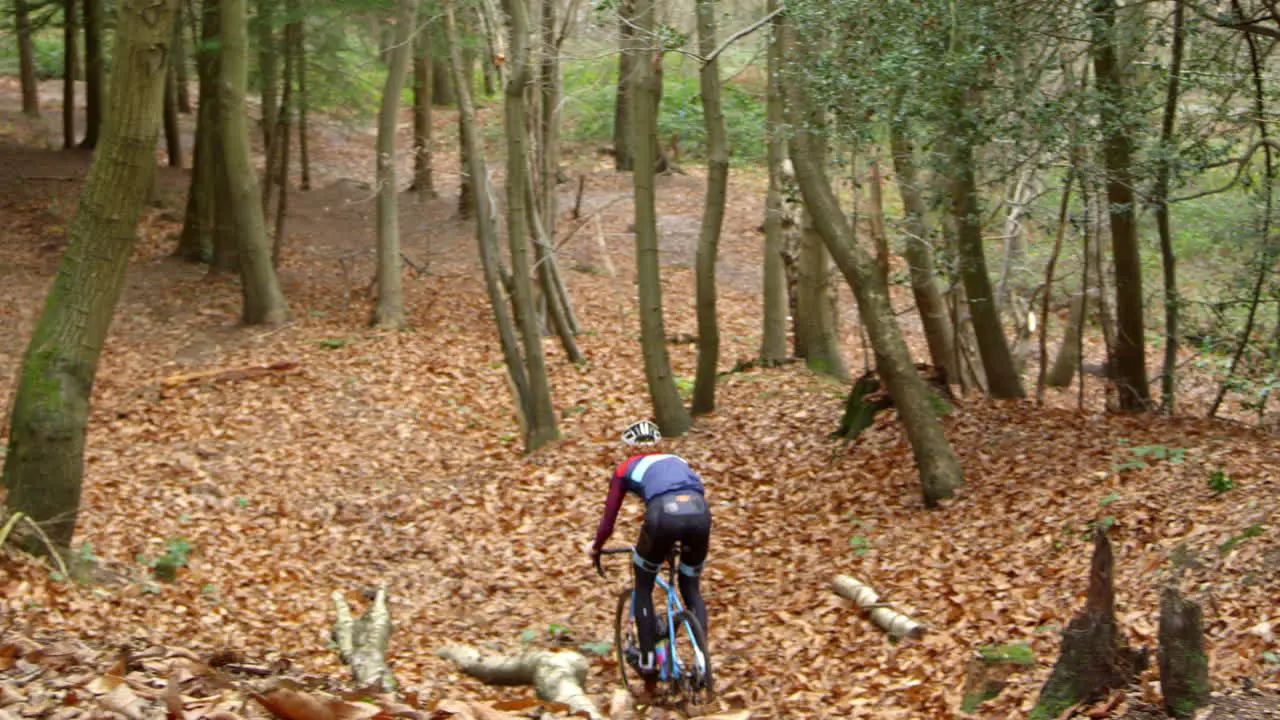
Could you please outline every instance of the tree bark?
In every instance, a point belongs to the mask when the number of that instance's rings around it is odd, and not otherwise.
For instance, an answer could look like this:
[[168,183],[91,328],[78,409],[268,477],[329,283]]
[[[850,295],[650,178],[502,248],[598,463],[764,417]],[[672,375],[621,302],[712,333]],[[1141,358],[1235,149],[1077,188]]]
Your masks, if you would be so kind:
[[618,39],[619,51],[617,88],[615,99],[614,132],[614,147],[615,169],[619,171],[629,171],[633,169],[632,130],[632,111],[633,103],[630,96],[634,83],[632,78],[635,58],[628,50],[633,44],[636,0],[619,0],[617,7],[619,18],[619,34]]
[[220,172],[228,192],[225,207],[220,197],[217,202],[218,213],[229,222],[237,242],[243,301],[242,321],[248,324],[281,324],[289,318],[289,311],[271,262],[267,243],[264,214],[250,155],[249,131],[245,103],[248,69],[248,36],[245,0],[219,0],[221,27],[219,101],[220,116],[219,137],[221,143]]
[[76,0],[64,0],[63,8],[64,26],[63,103],[63,125],[64,149],[73,149],[76,144],[76,122],[75,81],[78,63],[77,36],[78,29]]
[[[278,46],[275,27],[276,23],[276,0],[255,0],[259,71],[261,83],[261,125],[264,153],[268,159],[272,157],[271,149],[273,134],[276,127],[279,97],[278,77],[279,73]],[[269,171],[263,178],[268,189],[270,185],[265,180],[272,176]],[[270,190],[264,189],[264,197],[269,198]],[[264,199],[264,208],[270,204]]]
[[504,103],[504,115],[507,145],[506,197],[508,246],[512,265],[511,296],[524,347],[524,358],[530,390],[530,403],[526,409],[525,451],[531,452],[557,439],[559,435],[533,295],[528,248],[529,230],[526,204],[530,194],[529,161],[526,99],[532,80],[532,66],[529,47],[530,29],[526,0],[503,0],[509,18],[510,32],[508,67]]
[[1173,134],[1175,128],[1180,90],[1181,71],[1185,39],[1185,5],[1183,0],[1175,0],[1173,35],[1165,106],[1162,118],[1160,142],[1162,151],[1157,169],[1154,193],[1155,216],[1161,251],[1164,291],[1165,343],[1161,376],[1161,411],[1172,415],[1174,407],[1180,301],[1176,275],[1176,257],[1173,249],[1168,204],[1173,161],[1173,154],[1176,150]]
[[217,51],[208,46],[218,34],[218,10],[216,2],[206,0],[202,5],[202,46],[197,49],[196,63],[199,82],[197,120],[194,140],[193,161],[184,222],[175,255],[189,262],[210,262],[210,272],[229,271],[235,269],[225,251],[220,257],[215,254],[215,235],[218,218],[216,205],[218,153],[216,144],[218,117],[216,83],[220,66]]
[[104,0],[84,0],[85,68],[86,98],[86,131],[79,147],[92,150],[97,145],[103,119],[105,90],[103,77],[105,69],[104,52],[102,45]]
[[284,245],[288,205],[292,118],[294,103],[294,81],[297,65],[298,36],[302,20],[298,0],[285,0],[286,14],[289,20],[284,29],[284,56],[282,100],[278,115],[278,125],[275,135],[278,139],[279,166],[276,179],[279,185],[279,197],[277,205],[274,237],[271,254],[271,264],[273,268],[279,268],[282,249]]
[[971,127],[962,90],[956,90],[952,117],[950,177],[952,212],[956,226],[959,257],[959,272],[962,278],[989,392],[994,398],[1022,398],[1025,393],[1003,330],[993,294],[986,263],[974,163]]
[[1116,387],[1120,409],[1131,411],[1149,410],[1150,399],[1145,361],[1145,338],[1141,270],[1136,221],[1132,168],[1133,143],[1138,131],[1127,118],[1131,101],[1124,79],[1124,69],[1118,59],[1116,13],[1116,0],[1092,0],[1092,12],[1094,16],[1092,49],[1097,88],[1102,100],[1099,104],[1099,123],[1103,138],[1103,159],[1107,172],[1107,193],[1115,270],[1117,331],[1112,377]]
[[69,243],[26,352],[12,407],[3,475],[8,507],[39,522],[54,545],[68,548],[74,535],[81,491],[86,427],[98,361],[123,283],[137,229],[137,219],[148,194],[155,169],[154,157],[176,0],[120,0],[111,87],[111,112],[103,128],[100,149],[95,155],[76,210],[68,229]]
[[[716,260],[725,211],[729,165],[729,152],[727,134],[721,100],[721,85],[718,58],[702,63],[700,81],[701,96],[708,139],[707,182],[696,260],[696,308],[698,327],[698,355],[691,411],[696,415],[711,412],[715,407],[715,389],[720,342],[716,308]],[[696,0],[699,53],[705,58],[711,56],[716,47],[716,0]]]
[[654,179],[657,158],[653,155],[656,147],[658,79],[655,72],[660,50],[652,47],[655,9],[653,0],[634,0],[634,32],[625,51],[631,56],[630,84],[626,90],[630,100],[630,138],[634,155],[633,173],[637,275],[641,338],[646,377],[656,421],[665,436],[674,437],[684,434],[691,424],[691,416],[683,405],[674,380],[666,347],[660,279]]
[[183,114],[189,114],[193,112],[189,87],[188,60],[186,48],[184,28],[184,8],[188,4],[180,2],[175,20],[176,31],[172,51],[175,71],[177,110]]
[[22,110],[23,114],[33,117],[40,117],[38,94],[38,88],[28,6],[26,0],[14,0],[15,24],[18,41]]
[[1158,663],[1161,687],[1165,708],[1174,718],[1192,718],[1198,709],[1208,703],[1211,689],[1208,673],[1208,656],[1204,647],[1202,613],[1197,603],[1182,598],[1175,585],[1167,585],[1162,592],[1160,605]]
[[834,292],[831,282],[831,256],[825,245],[823,236],[816,227],[813,215],[807,206],[801,212],[801,236],[797,259],[796,338],[796,356],[804,358],[809,369],[841,379],[847,378],[848,370],[839,347],[834,305],[831,298]]
[[533,650],[509,657],[495,656],[485,657],[473,647],[456,645],[443,648],[435,654],[456,664],[464,672],[492,685],[533,685],[539,698],[549,702],[562,703],[576,716],[584,716],[594,720],[605,719],[583,689],[590,664],[580,653],[569,651]]
[[[857,298],[860,315],[875,349],[878,370],[894,398],[921,477],[923,500],[927,507],[935,506],[940,499],[951,496],[963,482],[962,471],[947,441],[928,396],[928,390],[912,363],[909,350],[898,328],[887,293],[875,270],[873,259],[853,241],[853,233],[833,192],[821,162],[822,155],[809,149],[813,141],[805,119],[811,115],[805,91],[798,81],[788,83],[791,126],[799,130],[791,137],[792,156],[806,208],[813,213],[816,226]],[[790,45],[790,26],[782,22],[784,49]]]
[[1067,323],[1064,329],[1063,338],[1045,382],[1047,387],[1066,387],[1070,385],[1079,364],[1081,326],[1086,309],[1087,293],[1082,291],[1073,297],[1070,304]]
[[[778,21],[776,15],[771,24],[772,35],[767,52],[766,118],[766,156],[768,180],[764,226],[763,293],[763,321],[760,359],[763,364],[778,364],[787,356],[787,329],[788,301],[786,268],[783,256],[783,212],[781,167],[783,158],[781,128],[785,121],[779,84],[782,59],[775,27]],[[767,11],[772,13],[777,11],[779,0],[768,0]]]
[[399,0],[391,52],[378,121],[376,160],[377,196],[376,210],[377,266],[376,277],[378,296],[372,320],[374,325],[381,328],[400,329],[404,324],[404,303],[401,272],[395,137],[398,124],[401,93],[412,48],[411,40],[417,0]]
[[432,171],[432,78],[434,70],[430,49],[427,39],[430,34],[424,31],[420,34],[415,46],[414,71],[414,177],[411,189],[422,198],[437,198]]
[[541,45],[542,51],[539,64],[539,86],[541,102],[539,128],[539,214],[542,220],[546,239],[555,240],[558,222],[557,190],[560,174],[560,134],[562,89],[561,70],[559,57],[563,38],[556,38],[556,0],[541,0]]
[[935,276],[931,231],[926,220],[927,210],[920,187],[913,149],[908,138],[907,129],[901,122],[890,122],[891,153],[899,191],[904,207],[906,236],[903,248],[903,257],[907,261],[914,300],[923,325],[932,364],[944,369],[950,381],[958,381],[962,379],[961,368],[955,364],[952,327],[947,314],[947,308]]
[[1046,384],[1048,318],[1053,292],[1054,274],[1066,229],[1072,184],[1075,178],[1077,164],[1073,152],[1073,162],[1063,186],[1058,217],[1058,223],[1053,246],[1046,268],[1040,316],[1039,339],[1039,352],[1040,356],[1036,388],[1036,404],[1043,404]]
[[300,190],[305,191],[311,190],[310,158],[308,136],[308,97],[306,79],[307,60],[305,35],[306,23],[299,18],[296,41],[296,72],[298,88],[298,99],[297,103],[299,148],[300,180]]
[[[517,411],[524,417],[524,410],[531,406],[531,390],[520,353],[515,327],[505,303],[499,269],[500,255],[494,219],[491,213],[489,192],[477,192],[475,213],[476,231],[486,288],[499,337]],[[474,179],[482,183],[486,177],[485,162],[479,146],[479,136],[470,92],[464,77],[465,70],[458,39],[453,0],[445,0],[444,9],[445,33],[451,70],[458,93],[459,127],[463,154],[469,160],[465,171]]]
[[[167,70],[163,106],[163,123],[168,163],[170,167],[183,168],[183,155],[178,113],[177,70],[174,64],[179,57],[170,51],[170,62]],[[172,41],[169,48],[176,48],[181,41],[182,29],[180,22],[175,21]]]

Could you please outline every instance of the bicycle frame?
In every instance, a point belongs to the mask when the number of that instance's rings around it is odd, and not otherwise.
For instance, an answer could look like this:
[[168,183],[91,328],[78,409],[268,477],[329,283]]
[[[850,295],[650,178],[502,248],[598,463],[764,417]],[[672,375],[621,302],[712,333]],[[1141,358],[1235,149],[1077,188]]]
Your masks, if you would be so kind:
[[[666,626],[669,651],[665,663],[658,668],[660,680],[667,681],[681,677],[684,671],[675,653],[677,627],[674,622],[675,616],[685,611],[676,588],[675,575],[679,546],[677,543],[668,554],[665,561],[666,569],[666,579],[659,575],[655,578],[655,583],[666,595]],[[635,623],[635,610],[636,592],[634,547],[605,549],[601,554],[619,554],[624,552],[632,554],[631,570],[632,580],[630,610],[631,622]],[[694,650],[694,658],[698,671],[705,672],[706,666],[704,651],[687,621],[681,624]]]

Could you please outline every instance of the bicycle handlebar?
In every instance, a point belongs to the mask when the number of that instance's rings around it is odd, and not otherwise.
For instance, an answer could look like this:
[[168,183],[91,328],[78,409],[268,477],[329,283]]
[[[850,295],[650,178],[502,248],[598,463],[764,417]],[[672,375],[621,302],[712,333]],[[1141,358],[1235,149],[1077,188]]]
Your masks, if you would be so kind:
[[[599,555],[610,555],[627,553],[628,554],[632,553],[634,549],[633,546],[624,546],[620,547],[606,548],[600,550]],[[602,578],[607,577],[598,555],[595,559],[595,568],[597,572]]]

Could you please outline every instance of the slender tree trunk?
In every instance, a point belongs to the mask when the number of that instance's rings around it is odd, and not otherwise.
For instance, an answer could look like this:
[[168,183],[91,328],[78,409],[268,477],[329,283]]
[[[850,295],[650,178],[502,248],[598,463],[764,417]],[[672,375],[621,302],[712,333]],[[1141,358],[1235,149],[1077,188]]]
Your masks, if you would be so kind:
[[[488,192],[476,193],[476,232],[486,288],[499,337],[517,410],[523,423],[525,409],[531,406],[531,390],[520,353],[518,337],[503,296],[503,287],[499,269],[500,255],[496,230],[490,210]],[[444,0],[445,34],[451,71],[458,94],[460,140],[465,147],[464,154],[468,161],[467,174],[482,181],[486,176],[485,163],[480,147],[474,108],[467,83],[454,14],[454,0]]]
[[[718,58],[702,64],[700,88],[708,139],[707,185],[696,259],[696,283],[698,334],[698,357],[691,411],[696,415],[711,412],[715,407],[715,388],[720,341],[716,310],[716,264],[719,242],[725,211],[729,165],[729,152],[725,120],[721,103],[721,83]],[[699,52],[704,57],[710,57],[716,47],[716,0],[696,0]]]
[[414,174],[412,188],[421,198],[437,198],[432,171],[432,89],[433,63],[428,41],[429,33],[424,31],[420,34],[415,46],[414,73]]
[[279,188],[274,237],[271,256],[272,268],[278,268],[284,243],[288,204],[288,196],[292,116],[294,104],[293,86],[296,71],[297,39],[301,22],[299,0],[286,0],[285,4],[288,21],[284,29],[283,52],[284,56],[282,100],[278,115],[278,126],[275,134],[280,160],[277,176]]
[[1099,123],[1103,136],[1103,157],[1107,172],[1107,193],[1115,268],[1117,332],[1112,375],[1117,391],[1120,409],[1132,411],[1149,410],[1150,400],[1145,361],[1145,340],[1141,268],[1137,232],[1132,170],[1133,143],[1138,131],[1127,118],[1131,94],[1123,81],[1124,69],[1118,60],[1117,37],[1116,0],[1092,0],[1092,11],[1094,16],[1092,49],[1098,93],[1101,97]]
[[1157,168],[1155,188],[1155,216],[1161,251],[1164,289],[1165,343],[1161,376],[1161,411],[1170,415],[1174,412],[1175,374],[1177,360],[1179,309],[1180,302],[1176,278],[1176,258],[1173,248],[1168,205],[1173,159],[1173,154],[1176,150],[1173,134],[1175,128],[1180,90],[1180,79],[1185,39],[1185,5],[1183,0],[1175,0],[1172,46],[1165,106],[1162,118],[1160,142],[1162,150],[1161,159]]
[[512,268],[511,296],[524,347],[524,357],[530,389],[530,404],[526,411],[525,449],[530,452],[555,440],[559,436],[533,296],[528,248],[527,202],[530,194],[531,184],[528,171],[530,158],[527,146],[527,110],[525,100],[531,85],[533,71],[529,46],[530,25],[526,0],[505,0],[504,6],[509,18],[510,36],[507,81],[505,91],[504,114],[507,145],[507,167],[506,180],[508,244]]
[[952,327],[948,317],[946,305],[935,277],[932,236],[926,217],[927,210],[921,191],[913,150],[908,139],[907,130],[900,122],[890,122],[891,150],[899,191],[904,207],[906,236],[902,254],[907,262],[913,295],[923,326],[932,364],[944,369],[950,381],[962,381],[961,369],[955,362]]
[[378,296],[372,320],[376,327],[398,329],[404,326],[404,302],[401,278],[401,257],[398,218],[398,194],[395,139],[398,123],[401,93],[412,48],[411,41],[417,0],[399,0],[393,40],[378,122],[376,165],[377,189],[376,229],[377,241],[377,279]]
[[34,53],[27,0],[14,0],[15,24],[18,38],[22,112],[31,117],[40,117],[38,94],[38,87],[35,66]]
[[86,130],[80,146],[86,149],[92,149],[97,146],[104,110],[104,78],[105,64],[102,45],[104,0],[84,0],[85,66],[86,98]]
[[1087,292],[1080,292],[1073,297],[1069,306],[1068,319],[1060,345],[1053,364],[1044,383],[1049,387],[1065,387],[1069,386],[1078,368],[1080,357],[1081,328],[1087,307]]
[[885,229],[882,181],[879,162],[878,149],[873,148],[869,171],[869,196],[870,207],[868,219],[869,227],[876,250],[876,260],[877,268],[886,287],[890,285],[889,265],[890,257],[887,234]]
[[78,63],[77,36],[78,29],[76,0],[64,0],[63,10],[64,20],[64,36],[63,99],[63,123],[64,149],[73,149],[76,144],[76,102],[75,81]]
[[617,7],[619,18],[619,57],[617,87],[615,100],[614,145],[615,169],[619,171],[632,171],[634,160],[632,146],[632,108],[634,104],[628,96],[635,84],[632,77],[635,59],[627,50],[633,43],[636,8],[636,0],[619,0]]
[[[170,52],[170,62],[166,74],[165,90],[163,104],[163,123],[169,167],[183,168],[182,146],[178,113],[177,70],[174,64],[178,59],[177,53]],[[171,49],[176,48],[181,41],[182,29],[180,22],[174,22],[173,38],[170,44]]]
[[[804,358],[809,369],[843,379],[848,376],[847,366],[840,351],[836,329],[834,308],[829,299],[834,290],[831,286],[831,256],[807,206],[801,212],[801,236],[797,262],[796,343],[796,356]],[[811,147],[815,149],[822,143],[815,140]]]
[[[815,224],[856,296],[860,313],[876,353],[877,370],[893,398],[921,476],[923,500],[926,506],[933,507],[941,499],[952,495],[963,482],[963,475],[936,415],[925,384],[914,367],[909,350],[898,328],[887,293],[875,270],[873,259],[853,241],[853,234],[821,164],[822,154],[814,151],[805,119],[813,113],[799,81],[787,82],[791,126],[797,129],[791,140],[793,161],[806,208],[814,213]],[[784,49],[790,46],[790,27],[783,21]]]
[[289,310],[270,260],[270,250],[267,244],[264,213],[250,156],[249,130],[245,102],[248,72],[248,36],[245,0],[219,0],[221,25],[219,101],[220,116],[221,164],[220,170],[228,189],[226,211],[220,197],[217,202],[219,214],[231,221],[237,241],[243,301],[243,321],[247,324],[279,324],[288,320]]
[[1021,398],[1025,394],[1001,324],[986,265],[973,155],[972,130],[967,125],[963,91],[956,91],[954,128],[951,139],[951,164],[949,170],[951,182],[952,213],[956,223],[960,265],[959,269],[968,299],[968,305],[990,393],[994,398]]
[[[434,105],[441,106],[449,106],[457,103],[457,94],[455,90],[455,83],[451,72],[433,72],[432,77],[432,85],[431,98]],[[432,64],[443,64],[448,67],[449,60],[447,56],[443,58],[433,54],[432,59]]]
[[691,417],[681,401],[672,372],[666,346],[660,278],[654,179],[656,159],[654,155],[657,121],[658,78],[655,73],[658,49],[653,47],[655,15],[653,0],[634,0],[635,33],[629,38],[625,53],[631,56],[630,82],[626,92],[630,101],[629,114],[631,147],[634,154],[633,171],[637,276],[641,337],[646,377],[656,420],[664,435],[675,437],[684,434],[691,424]]
[[[786,270],[783,255],[783,238],[782,231],[783,211],[781,170],[783,151],[780,133],[784,120],[779,78],[782,60],[775,30],[767,51],[766,123],[768,182],[764,226],[763,291],[763,321],[760,357],[763,364],[776,364],[785,359],[787,352],[787,323],[788,306]],[[773,14],[777,9],[779,0],[768,0],[767,11]]]
[[186,4],[180,1],[175,22],[177,29],[175,34],[173,48],[173,63],[175,70],[175,75],[178,111],[183,114],[191,114],[193,110],[190,94],[188,68],[188,60],[186,48],[183,17]]
[[306,79],[307,59],[305,33],[306,29],[305,19],[299,17],[297,26],[295,56],[298,97],[297,101],[300,177],[300,190],[309,191],[311,187],[310,158],[308,136],[308,97]]
[[[279,93],[278,79],[279,73],[278,46],[275,27],[277,21],[276,4],[277,0],[255,0],[259,68],[261,83],[261,127],[265,157],[271,158],[272,139],[277,120]],[[264,192],[268,198],[270,190]],[[263,179],[270,177],[270,172]],[[264,200],[264,207],[268,204]]]
[[[477,209],[475,178],[469,172],[471,164],[468,154],[471,150],[467,143],[459,142],[459,166],[462,170],[460,180],[457,210],[458,217],[465,220],[471,218]],[[458,90],[458,102],[461,103],[461,98],[464,93],[470,98],[472,89],[468,88]],[[458,120],[458,130],[460,138],[465,131],[461,114]],[[475,150],[480,151],[483,146],[477,146]]]
[[562,86],[559,56],[561,48],[560,41],[556,36],[556,0],[541,0],[541,42],[542,52],[539,65],[539,87],[541,95],[541,104],[539,156],[539,208],[547,239],[555,240],[558,221],[557,190],[560,172],[560,135]]
[[234,258],[233,244],[226,242],[219,243],[225,252],[215,253],[215,235],[219,216],[216,207],[218,153],[216,144],[218,115],[216,86],[219,64],[217,51],[209,47],[218,35],[218,10],[216,1],[205,0],[202,9],[202,42],[197,45],[196,65],[199,82],[197,115],[191,176],[184,222],[175,255],[189,262],[210,262],[210,273],[235,271]]
[[175,0],[120,0],[111,87],[111,108],[77,208],[68,229],[69,243],[26,352],[12,408],[3,477],[7,490],[6,505],[40,523],[52,542],[60,548],[69,548],[75,530],[82,483],[86,429],[97,366],[123,282],[137,229],[137,219],[148,194],[155,169],[153,154],[158,130],[175,4]]
[[1073,162],[1063,186],[1058,217],[1058,224],[1053,247],[1045,271],[1045,279],[1040,316],[1039,341],[1039,353],[1040,357],[1036,388],[1036,404],[1043,404],[1047,375],[1047,339],[1049,310],[1053,293],[1054,274],[1062,245],[1068,220],[1071,186],[1076,173],[1077,163],[1073,154]]

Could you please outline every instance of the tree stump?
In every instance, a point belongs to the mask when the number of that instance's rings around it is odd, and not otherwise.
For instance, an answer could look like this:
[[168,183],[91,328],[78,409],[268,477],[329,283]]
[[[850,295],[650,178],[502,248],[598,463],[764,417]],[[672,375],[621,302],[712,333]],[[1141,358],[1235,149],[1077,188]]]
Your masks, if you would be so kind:
[[1188,718],[1209,701],[1208,657],[1203,645],[1202,609],[1194,602],[1183,598],[1172,583],[1162,592],[1159,628],[1158,666],[1165,707],[1169,714],[1178,718]]
[[1085,609],[1073,618],[1063,632],[1060,655],[1049,678],[1043,687],[1038,701],[1030,716],[1030,720],[1052,720],[1073,705],[1100,697],[1108,691],[1131,683],[1147,663],[1147,650],[1135,650],[1125,645],[1121,630],[1117,627],[1114,608],[1113,568],[1114,562],[1111,544],[1102,529],[1098,527],[1095,532],[1089,587]]
[[[858,379],[846,398],[845,409],[839,428],[831,435],[851,441],[873,423],[876,414],[893,406],[894,401],[879,379],[877,372],[873,370],[865,373]],[[925,363],[918,363],[915,368],[930,389],[930,398],[939,416],[948,414],[955,399],[951,392],[944,370]]]

